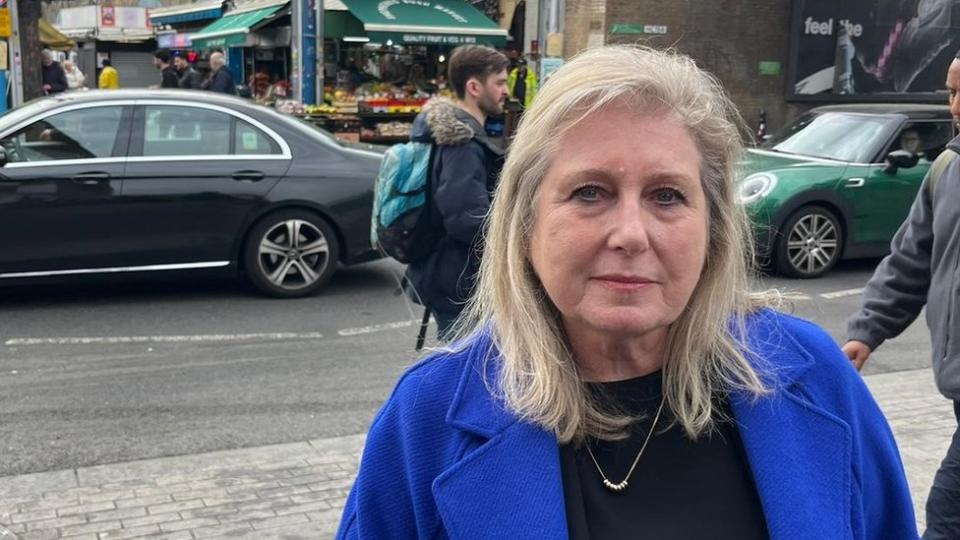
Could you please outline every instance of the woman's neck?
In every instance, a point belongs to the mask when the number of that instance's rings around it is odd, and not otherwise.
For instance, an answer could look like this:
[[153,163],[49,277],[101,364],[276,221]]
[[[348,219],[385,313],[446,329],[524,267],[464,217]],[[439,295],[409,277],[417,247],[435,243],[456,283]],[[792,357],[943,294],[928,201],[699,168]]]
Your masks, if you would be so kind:
[[662,328],[640,336],[628,336],[591,331],[568,331],[573,354],[584,379],[590,382],[609,382],[640,377],[661,370],[665,362],[665,355],[667,336],[667,328]]

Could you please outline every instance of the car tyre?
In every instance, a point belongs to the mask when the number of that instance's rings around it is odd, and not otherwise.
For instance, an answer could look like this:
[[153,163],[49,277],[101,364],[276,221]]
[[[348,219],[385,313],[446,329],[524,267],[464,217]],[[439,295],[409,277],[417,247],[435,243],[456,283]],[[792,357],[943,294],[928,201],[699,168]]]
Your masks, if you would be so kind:
[[243,251],[245,273],[250,282],[261,292],[267,295],[280,298],[292,298],[308,296],[315,293],[328,283],[335,271],[339,257],[339,245],[332,227],[321,217],[311,212],[302,210],[284,210],[270,214],[262,219],[250,230]]
[[836,215],[828,209],[818,205],[810,205],[797,210],[786,220],[780,230],[774,257],[774,266],[779,273],[793,278],[808,279],[820,277],[832,269],[841,257],[844,243],[843,230]]

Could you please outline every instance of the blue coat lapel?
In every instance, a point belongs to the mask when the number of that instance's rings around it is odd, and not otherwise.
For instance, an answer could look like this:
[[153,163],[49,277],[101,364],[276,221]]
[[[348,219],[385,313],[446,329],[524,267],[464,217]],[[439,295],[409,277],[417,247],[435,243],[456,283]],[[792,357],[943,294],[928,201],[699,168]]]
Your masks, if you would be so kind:
[[731,404],[764,511],[771,540],[792,540],[798,538],[851,539],[852,469],[852,435],[849,425],[831,414],[816,407],[803,398],[804,392],[798,380],[815,362],[798,343],[782,343],[792,339],[787,333],[771,328],[777,323],[760,318],[752,329],[751,348],[764,358],[768,371],[775,369],[774,376],[766,378],[774,393],[757,401],[742,395],[731,396]]
[[432,490],[443,522],[451,538],[466,539],[538,538],[563,540],[568,539],[558,445],[555,436],[536,426],[520,421],[506,410],[491,394],[486,383],[496,381],[495,362],[486,362],[476,357],[466,367],[447,415],[447,421],[454,426],[479,438],[483,443],[467,453],[433,482]]
[[517,421],[501,433],[465,456],[462,460],[439,476],[433,485],[433,493],[443,521],[450,538],[471,540],[515,538],[528,538],[564,540],[568,539],[558,447],[555,437],[541,428]]

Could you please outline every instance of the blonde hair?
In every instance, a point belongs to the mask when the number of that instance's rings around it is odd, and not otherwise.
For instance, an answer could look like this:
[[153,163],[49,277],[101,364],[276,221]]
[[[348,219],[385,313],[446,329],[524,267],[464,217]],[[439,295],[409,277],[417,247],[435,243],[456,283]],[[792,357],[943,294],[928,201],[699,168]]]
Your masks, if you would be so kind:
[[638,116],[668,111],[688,129],[701,153],[701,178],[709,208],[709,234],[705,266],[687,307],[669,329],[664,368],[664,397],[677,422],[694,438],[712,429],[716,413],[715,396],[734,389],[758,396],[768,392],[740,340],[747,315],[770,300],[766,294],[750,294],[748,266],[753,255],[746,218],[735,196],[733,181],[742,150],[739,128],[743,121],[715,78],[698,68],[692,59],[674,52],[634,46],[611,46],[587,50],[553,73],[523,117],[511,147],[492,206],[476,292],[456,330],[463,337],[489,327],[500,361],[496,390],[513,413],[553,431],[561,442],[577,441],[586,436],[609,439],[621,438],[631,419],[604,408],[592,398],[580,376],[557,311],[539,281],[529,259],[529,241],[535,218],[534,200],[561,138],[570,126],[611,104],[625,100],[636,107]]

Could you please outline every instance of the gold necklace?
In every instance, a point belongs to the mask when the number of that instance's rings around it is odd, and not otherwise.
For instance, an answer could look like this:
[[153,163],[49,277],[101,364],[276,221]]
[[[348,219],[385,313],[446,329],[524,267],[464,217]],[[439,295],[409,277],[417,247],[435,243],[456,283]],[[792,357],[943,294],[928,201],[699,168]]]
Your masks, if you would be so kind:
[[625,490],[628,486],[628,482],[632,475],[651,438],[663,410],[665,399],[665,395],[661,400],[659,407],[650,429],[642,446],[632,464],[625,478],[621,482],[614,484],[606,477],[594,455],[590,448],[589,443],[585,443],[587,451],[598,471],[602,479],[604,486],[612,492],[619,493]]

